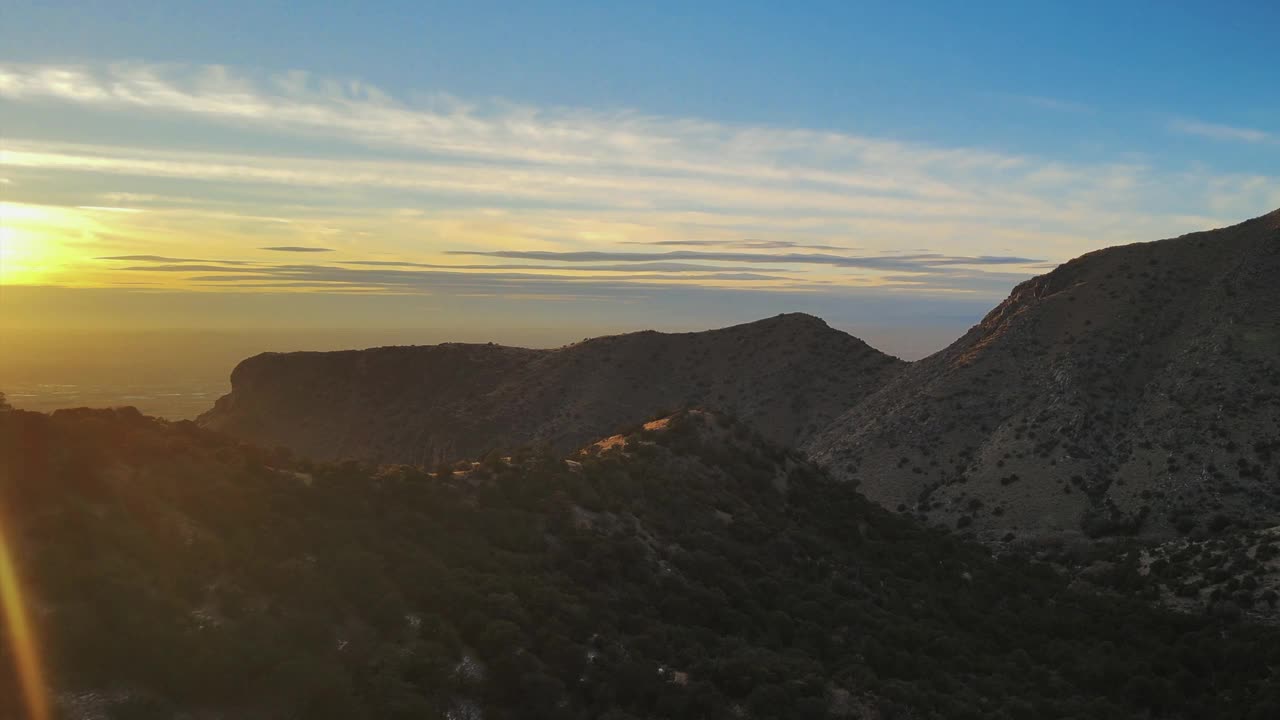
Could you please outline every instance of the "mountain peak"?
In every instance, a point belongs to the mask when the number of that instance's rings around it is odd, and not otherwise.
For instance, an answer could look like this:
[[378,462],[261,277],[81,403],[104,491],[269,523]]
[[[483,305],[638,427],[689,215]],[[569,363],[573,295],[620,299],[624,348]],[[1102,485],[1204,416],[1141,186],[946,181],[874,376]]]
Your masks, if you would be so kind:
[[1175,529],[1207,525],[1219,515],[1234,523],[1274,523],[1280,504],[1271,457],[1276,424],[1280,424],[1280,362],[1280,285],[1274,281],[1280,273],[1280,210],[1231,227],[1094,251],[1017,286],[1006,300],[950,347],[913,365],[847,413],[808,445],[813,455],[842,477],[859,480],[865,493],[889,507],[911,508],[930,519],[1000,537],[1006,534],[1169,535]]
[[829,324],[820,317],[802,312],[792,312],[781,314],[747,324],[764,326],[773,325],[787,327],[791,326],[821,328],[830,329]]

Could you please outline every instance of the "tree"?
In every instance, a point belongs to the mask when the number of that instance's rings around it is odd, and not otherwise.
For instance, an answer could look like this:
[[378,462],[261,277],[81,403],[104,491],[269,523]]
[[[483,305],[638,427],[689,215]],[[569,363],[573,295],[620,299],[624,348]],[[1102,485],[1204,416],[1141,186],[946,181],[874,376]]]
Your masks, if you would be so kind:
[[0,412],[5,411],[9,411],[13,409],[8,401],[4,392],[0,391]]
[[554,718],[562,716],[560,706],[565,694],[564,685],[557,679],[543,672],[535,672],[524,675],[521,679],[521,687],[525,704],[523,709],[530,717],[543,718]]

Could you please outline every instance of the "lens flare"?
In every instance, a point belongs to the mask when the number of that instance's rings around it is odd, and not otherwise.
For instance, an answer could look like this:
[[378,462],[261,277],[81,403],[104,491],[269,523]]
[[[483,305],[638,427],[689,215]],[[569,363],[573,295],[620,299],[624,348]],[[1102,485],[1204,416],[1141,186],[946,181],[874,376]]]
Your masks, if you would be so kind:
[[5,533],[3,509],[0,507],[0,607],[7,627],[11,645],[10,651],[15,660],[18,677],[29,720],[49,720],[50,716],[41,661],[25,601],[20,580]]

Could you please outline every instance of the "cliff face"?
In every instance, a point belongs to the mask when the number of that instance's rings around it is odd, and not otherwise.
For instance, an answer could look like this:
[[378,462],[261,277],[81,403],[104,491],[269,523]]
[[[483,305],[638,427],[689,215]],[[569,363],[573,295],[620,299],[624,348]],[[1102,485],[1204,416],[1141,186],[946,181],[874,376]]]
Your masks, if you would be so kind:
[[314,459],[366,459],[393,462],[426,463],[459,456],[458,444],[490,430],[492,408],[481,399],[538,356],[538,351],[482,345],[447,344],[427,347],[386,347],[360,351],[269,353],[243,360],[232,373],[232,392],[218,400],[214,408],[197,419],[199,424],[268,446],[282,446]]
[[1080,531],[1094,536],[1123,533],[1163,534],[1223,521],[1266,521],[1280,514],[1280,237],[1280,211],[1229,228],[1093,252],[1020,285],[978,325],[946,350],[915,363],[808,442],[809,453],[879,502],[992,536]]
[[814,317],[794,314],[714,331],[678,334],[646,332],[599,338],[552,350],[535,350],[488,345],[451,344],[320,353],[263,354],[242,362],[232,374],[232,391],[198,422],[266,446],[280,445],[315,459],[352,459],[429,464],[533,444],[547,444],[562,451],[679,407],[694,405],[728,412],[743,418],[775,442],[797,445],[906,366]]

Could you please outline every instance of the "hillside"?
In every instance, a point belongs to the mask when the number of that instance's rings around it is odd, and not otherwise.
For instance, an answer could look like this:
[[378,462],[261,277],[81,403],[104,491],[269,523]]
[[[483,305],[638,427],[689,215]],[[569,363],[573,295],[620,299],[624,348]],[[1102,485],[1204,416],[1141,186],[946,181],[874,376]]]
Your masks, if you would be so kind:
[[[185,423],[165,423],[128,411],[0,412],[0,489],[11,547],[22,566],[60,717],[316,718],[685,718],[1274,717],[1280,706],[1276,631],[1208,617],[1165,614],[1128,600],[1072,592],[1054,572],[1009,558],[994,562],[987,551],[884,511],[798,456],[763,439],[741,423],[704,413],[682,413],[562,459],[528,453],[434,476],[414,467],[298,464]],[[13,676],[0,654],[0,684]],[[1,704],[17,696],[0,685]]]
[[258,355],[243,362],[232,373],[232,391],[198,422],[267,447],[284,446],[314,459],[359,459],[428,465],[528,445],[547,445],[561,452],[676,408],[696,405],[726,411],[748,420],[774,441],[794,446],[897,373],[905,364],[808,315],[791,314],[719,330],[679,334],[645,332],[597,338],[553,350],[534,350],[488,345],[447,344],[422,347],[387,347],[360,351]]
[[1280,243],[1279,211],[1232,227],[1092,252],[1024,283],[962,338],[942,352],[915,363],[854,407],[806,445],[812,457],[880,503],[992,538],[1053,534],[1173,536],[1178,533],[1219,532],[1234,526],[1269,526],[1280,522]]

